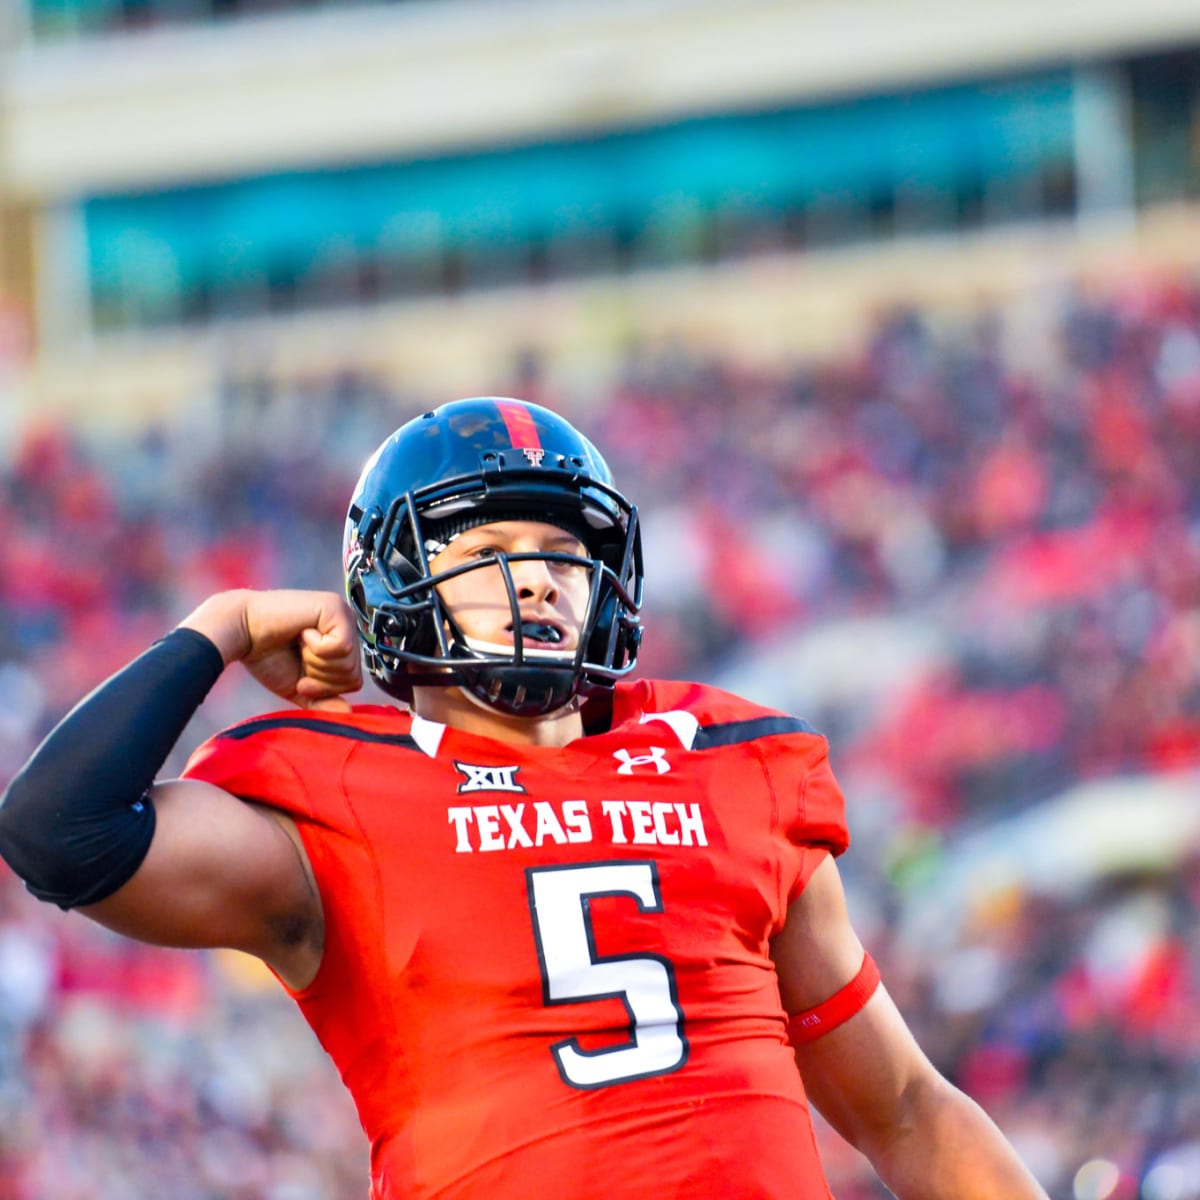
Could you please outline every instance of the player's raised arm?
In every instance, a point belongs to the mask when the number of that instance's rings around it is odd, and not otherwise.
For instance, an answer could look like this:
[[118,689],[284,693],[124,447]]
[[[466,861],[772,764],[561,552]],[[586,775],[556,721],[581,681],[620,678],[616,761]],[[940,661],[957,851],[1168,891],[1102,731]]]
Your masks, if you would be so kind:
[[296,945],[319,943],[320,910],[301,849],[288,824],[212,786],[190,781],[154,786],[154,780],[182,731],[228,663],[243,660],[256,677],[279,696],[310,707],[348,707],[340,695],[360,685],[358,658],[352,625],[339,596],[323,592],[237,592],[212,596],[173,631],[90,694],[60,722],[10,784],[0,805],[0,852],[35,895],[147,941],[186,946],[232,945],[259,954],[295,977]]
[[789,908],[785,928],[772,945],[785,1010],[793,1014],[790,1027],[799,1069],[811,1100],[838,1132],[867,1156],[882,1180],[900,1200],[1046,1200],[1046,1194],[992,1121],[975,1102],[948,1082],[930,1063],[882,985],[849,922],[840,876],[832,857],[817,869],[803,893]]

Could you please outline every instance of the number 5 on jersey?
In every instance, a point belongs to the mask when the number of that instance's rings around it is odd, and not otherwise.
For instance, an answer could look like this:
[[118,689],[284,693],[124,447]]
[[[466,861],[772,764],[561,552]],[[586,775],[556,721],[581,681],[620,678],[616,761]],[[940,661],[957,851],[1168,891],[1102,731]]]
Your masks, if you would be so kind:
[[527,887],[542,976],[544,1001],[547,1006],[620,997],[629,1018],[629,1043],[590,1051],[582,1049],[573,1037],[550,1046],[563,1081],[578,1089],[591,1089],[675,1071],[685,1063],[688,1051],[671,963],[658,955],[598,956],[591,922],[590,899],[598,897],[631,896],[641,912],[662,912],[656,864],[652,861],[624,861],[526,869]]

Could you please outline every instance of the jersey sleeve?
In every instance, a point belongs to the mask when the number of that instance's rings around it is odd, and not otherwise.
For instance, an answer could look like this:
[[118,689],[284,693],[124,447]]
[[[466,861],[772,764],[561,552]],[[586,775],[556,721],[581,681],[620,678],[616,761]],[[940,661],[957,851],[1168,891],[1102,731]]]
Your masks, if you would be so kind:
[[827,740],[808,723],[780,711],[759,706],[735,694],[703,684],[655,681],[647,686],[648,702],[659,712],[685,711],[698,723],[692,744],[697,748],[728,748],[739,754],[750,753],[759,758],[769,778],[778,812],[778,829],[787,848],[786,889],[788,903],[799,894],[827,854],[841,855],[850,843],[844,796],[830,766]]
[[315,816],[302,771],[279,748],[268,734],[240,736],[237,726],[209,739],[191,755],[182,774],[184,778],[203,780],[248,801],[276,808],[296,818],[310,819]]
[[805,771],[800,787],[798,819],[805,833],[805,840],[825,846],[836,856],[848,849],[850,838],[847,824],[845,798],[829,763],[828,746],[824,738],[817,735],[811,735]]
[[798,855],[796,875],[788,891],[788,903],[797,897],[828,853],[839,857],[851,844],[844,796],[830,765],[826,739],[818,734],[807,733],[779,741],[783,743],[771,753],[768,761],[779,804],[782,832]]

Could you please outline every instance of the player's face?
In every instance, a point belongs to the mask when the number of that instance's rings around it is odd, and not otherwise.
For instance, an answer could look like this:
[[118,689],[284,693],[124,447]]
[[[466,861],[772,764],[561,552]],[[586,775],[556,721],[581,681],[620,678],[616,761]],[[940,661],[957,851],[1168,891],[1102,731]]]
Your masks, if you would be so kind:
[[[589,569],[580,565],[539,560],[509,562],[518,599],[524,646],[564,652],[575,650],[586,611],[590,587]],[[499,553],[509,555],[550,552],[586,556],[586,549],[575,536],[551,524],[533,521],[502,521],[466,530],[429,563],[434,574],[474,561],[485,561]],[[494,565],[467,571],[439,585],[439,593],[463,633],[474,641],[510,648],[514,644],[512,610],[500,566]]]

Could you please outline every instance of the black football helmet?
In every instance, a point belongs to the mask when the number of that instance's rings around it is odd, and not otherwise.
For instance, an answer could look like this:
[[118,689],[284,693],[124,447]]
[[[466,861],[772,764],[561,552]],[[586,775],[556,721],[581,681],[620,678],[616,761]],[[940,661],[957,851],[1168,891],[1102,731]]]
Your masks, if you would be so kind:
[[[366,670],[386,693],[409,702],[413,686],[461,686],[483,703],[509,715],[533,716],[557,711],[577,696],[584,700],[633,670],[642,634],[639,616],[644,578],[637,510],[614,488],[610,470],[592,443],[564,419],[542,407],[509,398],[481,397],[450,402],[403,425],[371,456],[357,484],[345,527],[344,562],[347,598],[356,616]],[[589,570],[590,593],[577,648],[558,652],[535,629],[523,629],[510,562],[526,558],[573,563]],[[587,549],[586,558],[560,553],[497,555],[433,575],[428,562],[451,533],[485,521],[541,520],[575,531]],[[498,565],[503,574],[513,618],[513,647],[477,643],[463,634],[439,596],[438,584],[462,572]]]

